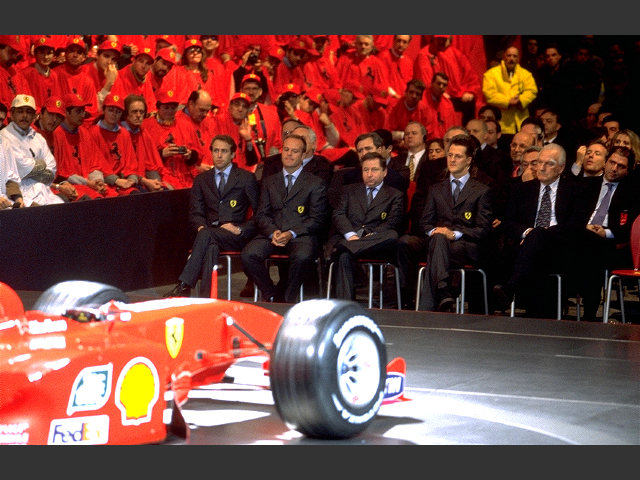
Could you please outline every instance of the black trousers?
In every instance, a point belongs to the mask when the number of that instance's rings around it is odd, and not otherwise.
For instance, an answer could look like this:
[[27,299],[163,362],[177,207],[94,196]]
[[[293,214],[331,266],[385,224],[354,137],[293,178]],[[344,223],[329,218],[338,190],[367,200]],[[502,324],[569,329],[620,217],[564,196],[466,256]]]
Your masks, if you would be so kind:
[[[285,247],[274,246],[270,239],[260,235],[249,241],[242,251],[241,257],[244,271],[248,278],[254,282],[261,292],[265,300],[270,298],[281,299],[288,303],[297,303],[299,299],[299,290],[307,271],[318,256],[317,238],[310,236],[301,236],[291,239]],[[285,254],[289,256],[287,276],[276,285],[270,276],[269,270],[264,261],[272,254]]]
[[240,235],[236,235],[220,227],[206,227],[197,233],[193,244],[191,253],[182,272],[179,277],[179,280],[194,288],[198,279],[201,278],[199,297],[210,297],[211,283],[211,275],[214,265],[218,264],[219,251],[231,250],[241,251],[247,241]]

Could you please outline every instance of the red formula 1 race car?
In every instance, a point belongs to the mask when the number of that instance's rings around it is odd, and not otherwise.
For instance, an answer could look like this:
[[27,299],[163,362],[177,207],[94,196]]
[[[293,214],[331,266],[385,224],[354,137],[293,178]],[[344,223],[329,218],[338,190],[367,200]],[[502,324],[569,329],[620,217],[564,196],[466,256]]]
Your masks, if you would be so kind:
[[[188,438],[189,429],[179,411],[191,389],[222,381],[228,368],[240,359],[262,355],[277,412],[288,427],[313,438],[349,438],[365,430],[383,404],[401,397],[404,385],[404,361],[398,357],[388,365],[401,365],[388,375],[384,338],[377,324],[354,301],[310,300],[296,304],[283,316],[254,304],[222,300],[182,297],[130,303],[126,294],[113,286],[87,281],[60,282],[43,292],[30,311],[25,311],[19,296],[8,285],[0,283],[0,444],[125,444],[162,443],[170,434]],[[172,408],[171,422],[163,422],[163,410]],[[166,391],[172,392],[172,400],[164,401]]]

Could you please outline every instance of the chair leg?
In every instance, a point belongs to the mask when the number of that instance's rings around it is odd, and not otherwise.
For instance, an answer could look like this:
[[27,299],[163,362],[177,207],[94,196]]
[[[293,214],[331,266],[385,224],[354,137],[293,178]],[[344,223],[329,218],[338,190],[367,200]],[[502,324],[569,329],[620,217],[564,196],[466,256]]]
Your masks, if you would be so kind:
[[611,275],[608,279],[604,305],[603,314],[603,323],[608,323],[610,304],[611,294],[613,281],[620,278],[616,275]]
[[624,291],[622,278],[619,278],[618,283],[618,296],[620,304],[621,315],[622,323],[626,323],[624,307]]
[[227,265],[227,300],[231,301],[231,274],[232,260],[230,255],[226,255]]
[[369,281],[368,300],[368,308],[371,309],[373,304],[373,265],[369,263],[368,266],[368,277]]
[[464,269],[459,269],[458,271],[460,272],[461,276],[460,285],[461,283],[460,303],[459,307],[457,309],[457,313],[464,314],[465,299],[466,295],[465,296],[466,290],[466,270]]
[[396,289],[397,303],[397,309],[400,310],[402,309],[402,303],[401,292],[399,274],[399,268],[394,266],[394,272]]
[[423,276],[427,267],[424,266],[419,269],[417,277],[416,297],[415,304],[415,310],[418,311],[419,309],[420,297],[421,285]]
[[329,266],[328,272],[327,285],[326,299],[330,299],[331,290],[332,282],[332,274],[333,270],[334,262],[331,262]]

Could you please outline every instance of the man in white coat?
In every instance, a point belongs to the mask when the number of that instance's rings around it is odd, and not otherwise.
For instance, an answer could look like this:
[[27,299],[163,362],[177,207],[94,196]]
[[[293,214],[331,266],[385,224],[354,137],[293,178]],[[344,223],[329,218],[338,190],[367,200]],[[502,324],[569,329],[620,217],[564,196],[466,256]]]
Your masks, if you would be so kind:
[[4,156],[15,163],[20,180],[20,188],[25,206],[31,206],[55,204],[64,202],[63,198],[53,192],[50,187],[56,175],[56,161],[46,142],[45,138],[31,126],[36,117],[37,110],[34,97],[24,94],[19,94],[13,99],[10,109],[11,122],[8,126],[0,131],[0,143]]

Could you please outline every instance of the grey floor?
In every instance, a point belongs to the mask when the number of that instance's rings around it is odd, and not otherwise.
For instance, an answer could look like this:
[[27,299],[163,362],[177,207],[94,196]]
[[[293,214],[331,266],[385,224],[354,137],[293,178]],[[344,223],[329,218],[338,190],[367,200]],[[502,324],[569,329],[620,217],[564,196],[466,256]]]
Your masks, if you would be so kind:
[[[169,439],[168,444],[284,444],[503,445],[640,445],[640,332],[637,291],[631,289],[626,297],[627,324],[619,323],[619,311],[612,309],[613,322],[607,324],[561,320],[531,319],[504,315],[438,314],[374,308],[366,311],[380,326],[385,337],[388,359],[401,355],[407,362],[406,401],[383,406],[367,430],[353,439],[337,442],[323,442],[305,438],[285,426],[278,415],[258,365],[250,359],[232,367],[235,383],[224,383],[192,391],[183,411],[191,431],[188,441]],[[170,285],[128,293],[132,301],[157,298],[170,289]],[[244,274],[232,274],[232,300],[254,301],[237,296],[245,282]],[[283,315],[291,305],[258,303]],[[19,292],[27,308],[39,292]],[[220,279],[220,297],[226,297],[225,276]],[[366,291],[359,291],[359,301],[366,307]]]

